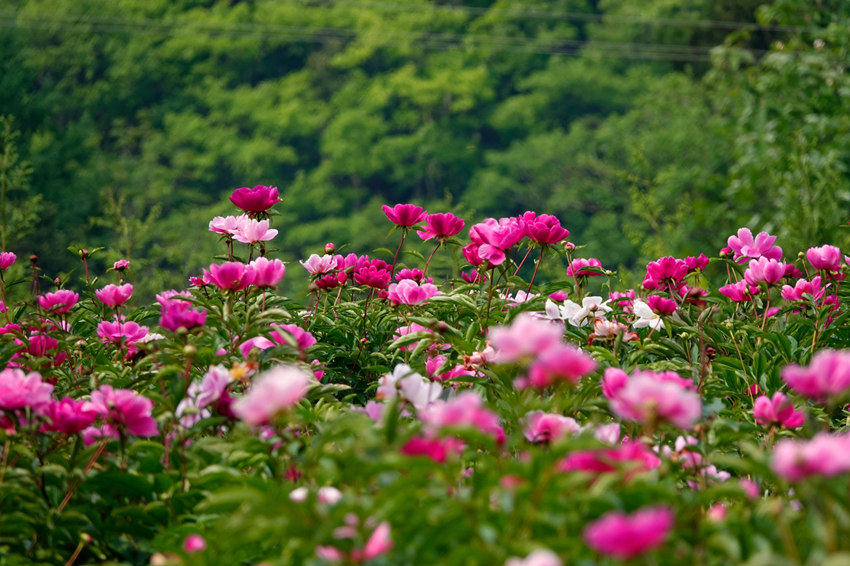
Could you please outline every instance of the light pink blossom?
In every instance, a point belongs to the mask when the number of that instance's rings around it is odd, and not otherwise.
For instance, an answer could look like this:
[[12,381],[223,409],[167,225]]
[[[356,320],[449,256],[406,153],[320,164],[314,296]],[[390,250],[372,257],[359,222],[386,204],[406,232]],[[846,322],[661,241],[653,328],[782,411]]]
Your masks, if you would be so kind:
[[776,236],[769,235],[767,232],[761,232],[754,238],[749,228],[744,227],[738,230],[737,234],[729,237],[727,241],[728,246],[734,254],[734,259],[742,263],[747,259],[757,259],[762,257],[779,261],[782,257],[782,248],[773,245],[776,240]]
[[846,394],[850,388],[850,351],[822,350],[815,353],[807,367],[803,367],[796,365],[788,365],[782,370],[781,375],[784,381],[797,393],[821,402],[825,401],[831,398],[838,398]]
[[273,239],[278,234],[278,230],[269,228],[269,220],[259,220],[253,219],[247,216],[241,216],[236,230],[233,234],[234,239],[240,242],[248,244],[254,244]]
[[39,413],[51,403],[51,395],[53,391],[53,385],[43,382],[41,375],[36,372],[26,373],[18,368],[11,368],[0,371],[0,409],[11,410],[30,408]]
[[654,423],[658,420],[668,422],[680,428],[690,429],[701,416],[701,402],[698,394],[683,387],[679,384],[671,381],[660,381],[644,374],[631,377],[625,386],[618,390],[610,403],[612,411],[621,418],[646,424]]
[[558,556],[553,552],[547,549],[539,549],[533,551],[524,559],[514,557],[507,560],[504,566],[562,566],[562,563]]
[[499,363],[510,363],[535,358],[550,348],[557,346],[561,341],[563,330],[557,326],[547,322],[539,320],[526,313],[522,313],[516,317],[509,327],[499,326],[491,328],[488,333],[488,340],[496,352],[495,361]]
[[245,396],[235,401],[232,408],[235,415],[244,422],[254,426],[266,424],[272,421],[278,414],[291,408],[304,398],[314,378],[311,374],[295,366],[287,365],[280,365],[261,374],[255,379],[252,386]]
[[442,294],[435,284],[425,283],[420,284],[411,279],[404,279],[397,283],[390,284],[388,290],[388,300],[397,304],[414,305],[423,303],[433,296]]
[[749,266],[744,274],[744,279],[748,284],[757,286],[761,281],[771,285],[778,283],[785,275],[786,265],[775,260],[764,257],[758,259],[749,261]]
[[79,295],[71,290],[61,289],[54,292],[39,296],[38,300],[39,306],[45,310],[57,314],[67,314],[78,301]]
[[809,262],[815,269],[832,272],[837,272],[841,270],[842,254],[838,247],[830,245],[825,245],[818,247],[813,247],[807,250],[806,255]]
[[850,472],[850,435],[821,432],[810,440],[802,439],[782,439],[775,446],[771,463],[771,467],[777,475],[791,481],[799,481],[811,476],[821,476],[828,477]]
[[545,443],[556,442],[569,433],[575,433],[579,431],[580,427],[574,418],[563,416],[559,414],[545,413],[541,411],[532,411],[526,415],[525,419],[526,423],[524,430],[524,437],[531,442],[540,443]]
[[133,285],[129,283],[118,285],[111,284],[107,285],[101,289],[95,291],[95,294],[98,299],[108,307],[115,307],[123,305],[130,297],[133,292]]
[[253,285],[257,287],[274,288],[280,281],[284,277],[286,269],[282,261],[278,259],[271,260],[265,257],[259,257],[247,265],[254,273]]

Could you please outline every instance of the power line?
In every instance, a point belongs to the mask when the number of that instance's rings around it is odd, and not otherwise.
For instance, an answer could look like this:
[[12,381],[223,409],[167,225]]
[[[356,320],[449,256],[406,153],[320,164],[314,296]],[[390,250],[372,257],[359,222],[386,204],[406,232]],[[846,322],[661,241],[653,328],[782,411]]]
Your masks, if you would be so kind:
[[[79,15],[56,15],[40,14],[18,15],[0,11],[0,27],[39,29],[79,29],[107,33],[152,34],[159,35],[227,35],[237,37],[254,37],[262,39],[294,39],[302,41],[323,42],[331,40],[356,40],[363,44],[383,46],[404,46],[408,44],[386,39],[411,39],[413,33],[417,41],[435,49],[457,49],[516,52],[555,55],[578,55],[581,48],[592,49],[594,53],[621,58],[698,62],[709,61],[708,48],[689,45],[594,42],[566,39],[543,42],[522,38],[476,34],[455,34],[422,32],[383,32],[380,39],[357,36],[360,31],[352,28],[319,28],[307,26],[277,26],[250,24],[187,24],[182,22],[148,19],[133,19]],[[752,55],[760,55],[766,51],[753,50]]]
[[512,17],[535,19],[556,19],[569,21],[618,23],[632,25],[658,24],[677,27],[690,27],[735,30],[756,30],[794,32],[813,31],[820,28],[805,26],[783,25],[721,20],[711,20],[658,17],[652,18],[642,17],[620,16],[612,14],[596,14],[581,12],[556,12],[536,10],[503,9],[468,6],[461,4],[412,4],[395,2],[349,0],[273,0],[282,3],[295,3],[306,6],[346,6],[370,8],[382,8],[403,11],[444,11],[465,13],[474,15],[489,14]]

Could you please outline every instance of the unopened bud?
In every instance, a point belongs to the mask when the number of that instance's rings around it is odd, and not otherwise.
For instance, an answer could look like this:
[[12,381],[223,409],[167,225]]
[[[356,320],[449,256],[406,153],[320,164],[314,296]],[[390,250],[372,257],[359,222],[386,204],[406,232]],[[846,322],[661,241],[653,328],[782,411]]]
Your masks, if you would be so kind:
[[183,353],[186,357],[191,358],[192,358],[197,354],[197,350],[195,346],[190,344],[188,344],[183,347]]
[[333,254],[335,251],[335,245],[331,242],[325,244],[324,251],[325,254]]
[[573,252],[576,248],[575,244],[571,242],[568,241],[564,243],[564,248],[569,252]]

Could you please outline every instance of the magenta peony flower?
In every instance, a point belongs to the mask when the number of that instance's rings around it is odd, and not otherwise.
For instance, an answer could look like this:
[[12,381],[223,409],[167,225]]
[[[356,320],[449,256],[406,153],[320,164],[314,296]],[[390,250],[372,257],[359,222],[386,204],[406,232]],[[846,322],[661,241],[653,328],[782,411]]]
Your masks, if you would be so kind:
[[312,346],[317,342],[314,336],[309,332],[294,324],[281,325],[279,324],[272,324],[273,331],[270,334],[271,338],[278,344],[289,344],[295,346],[299,351],[303,351]]
[[383,205],[382,208],[387,218],[397,226],[403,228],[408,228],[413,226],[426,219],[428,214],[422,207],[411,204],[397,204],[392,208],[387,205]]
[[545,443],[556,442],[569,433],[575,433],[579,431],[580,427],[575,419],[557,414],[545,413],[541,411],[532,411],[526,415],[525,419],[526,423],[524,430],[524,437],[531,442],[538,443]]
[[664,507],[651,507],[642,509],[629,515],[616,511],[610,512],[587,526],[584,530],[584,540],[592,548],[601,554],[623,560],[628,560],[660,546],[664,543],[674,523],[674,516],[671,509]]
[[579,380],[593,372],[597,366],[595,360],[581,350],[571,345],[560,342],[549,347],[535,359],[529,369],[528,376],[528,385],[538,389],[549,387],[559,381],[566,381],[573,385],[577,384]]
[[819,247],[813,247],[807,250],[806,255],[809,262],[815,269],[820,270],[834,272],[840,271],[843,257],[839,248],[831,245],[826,245]]
[[633,474],[658,468],[662,462],[655,453],[639,441],[628,441],[617,447],[572,452],[557,464],[557,469],[562,472],[568,472],[577,471],[596,474],[608,473],[623,469],[629,470],[627,477]]
[[408,456],[423,456],[428,458],[437,463],[442,464],[451,456],[456,456],[462,453],[463,449],[463,442],[455,438],[450,437],[444,438],[434,438],[418,437],[414,436],[401,447],[401,453]]
[[104,304],[109,307],[117,307],[123,305],[129,299],[133,292],[133,285],[129,283],[121,285],[110,284],[95,292],[96,297]]
[[677,304],[674,300],[655,295],[647,297],[646,303],[653,312],[659,315],[670,315],[674,313],[677,308]]
[[204,538],[200,535],[196,534],[190,534],[185,540],[183,546],[184,551],[190,554],[200,552],[206,549],[206,542]]
[[0,270],[5,270],[12,266],[16,260],[16,255],[12,252],[2,252],[0,255]]
[[728,246],[734,254],[734,259],[740,263],[742,263],[748,259],[757,259],[762,257],[779,261],[782,257],[782,248],[773,245],[776,240],[776,236],[772,236],[765,232],[761,232],[754,238],[749,228],[742,228],[738,230],[737,235],[730,236],[727,241]]
[[280,413],[293,407],[304,398],[314,378],[311,374],[295,366],[289,365],[280,365],[263,373],[255,379],[252,386],[244,397],[235,401],[232,407],[233,412],[239,419],[253,426],[268,424]]
[[44,426],[44,430],[60,432],[67,434],[77,434],[91,425],[98,416],[97,411],[90,407],[86,401],[77,401],[71,398],[66,397],[58,401],[51,401],[43,411],[47,421]]
[[811,300],[803,295],[805,294],[811,295],[815,300],[819,300],[824,296],[825,289],[821,287],[822,281],[821,276],[815,276],[811,282],[804,279],[797,280],[794,286],[784,285],[781,292],[781,296],[786,300],[791,301],[807,301]]
[[158,434],[158,427],[156,421],[152,416],[153,402],[149,399],[131,390],[123,389],[114,389],[108,385],[104,385],[91,394],[91,401],[84,406],[84,410],[93,410],[100,415],[105,425],[122,430],[130,435],[150,437]]
[[397,283],[390,284],[388,290],[388,299],[396,304],[413,305],[424,303],[431,297],[442,294],[436,285],[428,283],[419,284],[411,279],[405,279]]
[[788,365],[782,370],[781,375],[783,379],[795,392],[820,402],[824,402],[831,398],[841,398],[850,390],[850,351],[822,350],[815,353],[807,367],[803,367],[796,365]]
[[398,271],[395,276],[395,281],[400,282],[406,279],[412,280],[418,283],[433,283],[433,278],[425,278],[425,274],[422,270],[405,268]]
[[248,213],[254,213],[265,212],[275,204],[281,201],[279,197],[277,187],[260,185],[256,185],[253,189],[246,187],[239,188],[234,191],[230,198],[231,202],[238,207]]
[[683,284],[683,280],[688,272],[688,265],[682,260],[667,256],[648,263],[646,268],[647,272],[642,285],[646,289],[665,289],[669,287],[677,287]]
[[[492,266],[502,265],[506,258],[505,251],[512,247],[525,237],[525,226],[517,217],[496,219],[489,218],[471,227],[469,232],[469,236],[476,248],[464,247],[463,252],[468,261],[476,266],[486,260]],[[481,260],[476,264],[476,258]]]
[[426,218],[426,226],[423,230],[418,230],[417,233],[421,239],[426,240],[434,238],[445,239],[457,235],[463,228],[465,224],[464,220],[451,213],[436,213],[432,214],[428,214]]
[[759,259],[750,261],[749,266],[744,274],[744,278],[747,283],[751,285],[756,286],[761,282],[771,285],[778,283],[785,275],[786,265],[775,260],[764,257],[760,257]]
[[177,299],[168,301],[162,305],[160,325],[165,329],[175,332],[182,328],[188,331],[205,325],[207,313],[202,309],[192,309],[190,302]]
[[622,388],[628,383],[629,379],[628,374],[624,371],[618,368],[610,367],[605,370],[601,383],[603,394],[607,399],[614,399]]
[[69,290],[61,289],[55,292],[48,293],[39,297],[38,302],[40,307],[55,314],[67,314],[77,302],[79,298],[78,294]]
[[603,275],[600,271],[590,270],[586,268],[590,267],[602,269],[602,263],[596,258],[573,258],[567,268],[566,275],[571,277],[588,276],[601,276]]
[[534,242],[541,245],[549,245],[554,244],[563,240],[569,236],[569,231],[561,226],[559,219],[553,215],[543,214],[538,215],[532,212],[527,212],[522,217],[522,221],[525,227],[525,235]]
[[505,434],[499,423],[498,415],[485,408],[481,397],[477,392],[468,390],[447,401],[438,399],[420,410],[419,417],[427,426],[427,430],[434,436],[442,429],[448,427],[467,427],[474,428],[484,434],[492,437],[497,443],[502,444],[505,438]]
[[246,216],[241,216],[236,230],[233,234],[233,238],[240,242],[248,244],[254,244],[272,239],[278,234],[278,230],[269,228],[269,220],[256,220]]
[[113,269],[117,271],[123,271],[129,268],[130,264],[130,261],[125,259],[120,259],[113,263]]
[[821,432],[810,440],[800,439],[782,439],[775,446],[771,463],[771,467],[777,475],[791,481],[799,481],[811,476],[822,476],[829,477],[850,472],[850,437],[847,433],[839,434],[831,434],[827,432]]
[[259,257],[251,262],[248,267],[254,271],[254,279],[253,284],[257,287],[274,288],[284,276],[286,271],[285,266],[282,261],[278,259],[270,260],[265,257]]
[[371,287],[377,289],[385,289],[389,286],[391,279],[391,267],[382,260],[374,259],[360,267],[355,269],[353,273],[354,281],[359,285]]
[[204,269],[204,277],[211,283],[223,290],[242,290],[253,283],[255,276],[255,272],[246,265],[240,262],[226,262],[222,264],[211,264],[208,271]]
[[765,396],[761,396],[755,400],[753,411],[756,422],[764,426],[768,426],[775,423],[788,428],[796,428],[802,426],[805,421],[805,413],[795,410],[793,402],[780,392],[775,392],[771,399]]
[[683,259],[689,273],[695,271],[702,270],[708,265],[709,261],[708,257],[705,256],[705,254],[701,254],[698,256],[689,256]]
[[0,371],[0,409],[11,410],[30,408],[39,415],[51,402],[51,395],[53,391],[53,385],[43,382],[41,375],[36,372],[26,373],[18,368],[11,368]]
[[698,394],[673,381],[661,380],[646,373],[640,373],[631,377],[624,387],[618,390],[610,402],[611,409],[618,416],[624,419],[649,424],[661,420],[683,429],[690,429],[701,416],[701,401]]
[[503,326],[491,327],[488,332],[488,339],[496,352],[495,362],[500,363],[508,363],[517,362],[528,358],[534,359],[545,351],[560,344],[564,332],[561,327],[533,317],[526,313],[521,313],[513,321],[509,327]]
[[752,300],[752,297],[760,292],[758,286],[749,284],[744,279],[736,283],[723,286],[718,289],[720,293],[726,296],[734,302],[744,302]]
[[97,331],[98,335],[104,343],[112,343],[118,345],[122,344],[126,347],[130,353],[136,351],[135,344],[148,334],[148,328],[140,325],[133,321],[114,320],[110,321],[105,320],[98,324]]

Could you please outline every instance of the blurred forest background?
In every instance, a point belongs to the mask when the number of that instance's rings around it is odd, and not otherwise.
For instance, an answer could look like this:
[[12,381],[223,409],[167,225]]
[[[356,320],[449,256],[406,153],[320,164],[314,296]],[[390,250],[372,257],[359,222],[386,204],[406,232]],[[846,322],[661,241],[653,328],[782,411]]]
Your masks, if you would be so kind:
[[133,280],[142,294],[179,286],[224,249],[206,227],[212,216],[235,213],[227,197],[235,187],[269,184],[280,188],[274,256],[287,260],[298,291],[307,287],[296,260],[321,251],[328,240],[362,254],[397,242],[383,240],[390,227],[379,205],[413,201],[434,212],[450,210],[470,221],[533,210],[557,215],[585,256],[597,256],[607,268],[628,270],[663,254],[682,255],[720,249],[727,236],[743,225],[777,234],[784,249],[792,254],[810,245],[830,243],[850,249],[846,225],[850,217],[850,1],[836,0],[438,0],[6,0],[0,8],[0,112],[2,116],[3,246],[25,260],[33,252],[49,277],[71,272],[75,287],[82,267],[67,246],[106,247],[92,260],[95,273],[122,256],[133,261]]

